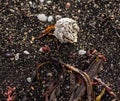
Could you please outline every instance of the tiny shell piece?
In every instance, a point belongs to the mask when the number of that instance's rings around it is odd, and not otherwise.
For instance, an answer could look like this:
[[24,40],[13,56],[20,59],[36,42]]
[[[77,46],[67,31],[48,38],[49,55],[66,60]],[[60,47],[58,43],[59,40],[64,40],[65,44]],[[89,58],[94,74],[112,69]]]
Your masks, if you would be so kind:
[[78,38],[77,34],[79,30],[79,26],[78,26],[76,21],[70,18],[62,18],[56,22],[55,26],[55,30],[53,34],[61,43],[73,43],[77,42],[77,38]]

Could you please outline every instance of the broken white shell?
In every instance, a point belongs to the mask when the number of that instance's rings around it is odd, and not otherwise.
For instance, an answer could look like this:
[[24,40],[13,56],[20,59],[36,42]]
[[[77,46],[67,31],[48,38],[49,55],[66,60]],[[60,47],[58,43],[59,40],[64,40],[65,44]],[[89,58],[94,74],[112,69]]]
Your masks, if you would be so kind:
[[77,38],[78,38],[77,34],[79,30],[79,26],[78,26],[76,21],[70,18],[62,18],[56,22],[55,26],[55,30],[53,34],[61,43],[73,43],[77,42]]

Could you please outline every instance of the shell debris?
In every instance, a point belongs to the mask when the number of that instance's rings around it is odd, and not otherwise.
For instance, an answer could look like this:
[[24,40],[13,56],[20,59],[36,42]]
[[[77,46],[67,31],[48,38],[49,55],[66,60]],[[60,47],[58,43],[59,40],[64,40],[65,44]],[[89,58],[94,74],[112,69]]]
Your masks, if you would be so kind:
[[55,26],[55,30],[53,34],[61,43],[73,43],[77,42],[77,38],[78,38],[77,34],[79,31],[79,26],[78,26],[76,21],[70,18],[62,18],[56,22]]

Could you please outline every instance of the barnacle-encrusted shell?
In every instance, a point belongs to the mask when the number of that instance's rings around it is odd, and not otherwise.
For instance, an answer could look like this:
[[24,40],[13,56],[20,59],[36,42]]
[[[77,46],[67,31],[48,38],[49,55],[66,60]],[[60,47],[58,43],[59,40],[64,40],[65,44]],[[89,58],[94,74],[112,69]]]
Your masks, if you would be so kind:
[[77,42],[77,38],[78,38],[77,34],[79,30],[79,28],[75,20],[74,20],[70,18],[62,18],[56,22],[55,26],[55,30],[53,34],[54,36],[58,38],[60,42],[64,43],[68,43],[69,41],[69,43],[73,43]]

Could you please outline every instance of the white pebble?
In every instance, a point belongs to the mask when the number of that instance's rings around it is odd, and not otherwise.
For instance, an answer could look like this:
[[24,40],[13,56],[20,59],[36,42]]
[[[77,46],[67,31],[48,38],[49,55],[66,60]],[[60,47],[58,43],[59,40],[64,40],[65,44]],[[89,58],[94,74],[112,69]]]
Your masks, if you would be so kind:
[[29,4],[32,5],[32,2],[30,1],[29,0]]
[[41,3],[45,2],[43,1],[45,0],[40,0]]
[[43,48],[42,47],[38,50],[41,52],[43,52]]
[[51,73],[47,73],[47,76],[52,77],[54,75]]
[[11,12],[15,12],[15,10],[11,9],[10,10]]
[[83,55],[87,53],[86,52],[85,50],[79,50],[78,53],[79,55]]
[[28,77],[27,80],[30,84],[32,82],[31,77]]
[[30,53],[29,52],[25,50],[26,51],[23,51],[24,54],[29,55]]
[[19,59],[19,55],[21,54],[18,53],[16,54],[15,55],[15,60],[17,61]]
[[40,21],[46,21],[47,20],[47,16],[44,14],[38,14],[38,16],[37,16]]
[[52,2],[53,1],[49,0],[47,2],[47,4],[51,4]]
[[48,22],[54,21],[53,20],[53,16],[49,16],[48,18]]

